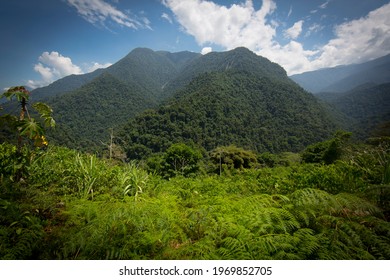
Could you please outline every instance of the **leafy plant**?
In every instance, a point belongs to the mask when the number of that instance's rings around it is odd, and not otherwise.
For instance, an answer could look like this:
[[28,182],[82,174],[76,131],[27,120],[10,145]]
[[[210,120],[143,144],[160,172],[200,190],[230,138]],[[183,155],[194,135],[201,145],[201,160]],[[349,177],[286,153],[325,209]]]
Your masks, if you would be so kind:
[[[13,87],[9,89],[4,93],[0,97],[1,98],[5,97],[9,100],[16,98],[19,103],[20,103],[21,109],[19,116],[20,117],[12,116],[8,114],[1,117],[4,121],[5,120],[9,122],[11,127],[14,127],[18,134],[18,150],[20,150],[22,145],[22,137],[24,136],[29,139],[34,140],[34,144],[37,146],[47,145],[47,140],[46,140],[43,126],[33,118],[30,115],[27,106],[30,96],[30,92],[21,86]],[[51,115],[53,111],[48,105],[40,102],[31,105],[36,110],[40,117],[44,121],[44,125],[48,127],[55,127],[55,122]]]

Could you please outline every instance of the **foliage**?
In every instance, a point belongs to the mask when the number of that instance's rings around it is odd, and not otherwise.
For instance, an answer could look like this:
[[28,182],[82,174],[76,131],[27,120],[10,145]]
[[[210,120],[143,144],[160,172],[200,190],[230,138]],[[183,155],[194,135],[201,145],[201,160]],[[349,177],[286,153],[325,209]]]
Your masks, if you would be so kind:
[[[347,158],[328,165],[300,163],[258,168],[245,168],[240,171],[221,176],[214,175],[178,176],[166,180],[147,172],[134,162],[119,164],[113,161],[54,146],[31,157],[28,171],[30,175],[22,182],[15,184],[4,176],[1,182],[2,190],[0,197],[0,257],[4,259],[390,259],[390,225],[388,221],[388,205],[382,203],[384,198],[373,190],[387,187],[388,160],[388,149],[382,144],[378,146],[357,146],[350,150]],[[5,160],[1,162],[2,172],[10,172],[16,147],[8,144],[1,144],[1,154]],[[180,155],[194,148],[181,144],[172,145],[171,155]],[[241,151],[241,156],[250,155],[235,147],[230,149]]]
[[332,163],[341,157],[342,151],[343,146],[350,137],[352,133],[342,132],[344,131],[339,131],[335,133],[333,138],[329,140],[311,145],[306,148],[302,155],[302,161],[309,163],[323,163],[328,164]]
[[169,177],[176,175],[188,176],[195,173],[200,169],[198,163],[202,156],[201,152],[195,148],[193,148],[183,143],[178,143],[170,146],[164,154],[163,159],[163,168],[162,173]]
[[[14,133],[18,135],[18,149],[20,150],[22,143],[22,137],[26,137],[29,139],[34,141],[35,146],[47,145],[44,128],[41,123],[37,121],[32,117],[30,115],[27,106],[29,99],[31,93],[24,88],[25,87],[20,86],[16,87],[13,87],[9,89],[0,96],[0,98],[6,97],[9,101],[16,97],[21,106],[20,116],[15,116],[8,114],[1,116],[2,122],[8,122],[8,126],[14,129]],[[40,117],[43,121],[45,126],[50,127],[55,127],[55,122],[52,116],[53,111],[46,103],[37,102],[31,106],[36,110]]]
[[319,97],[329,103],[332,108],[346,120],[343,124],[343,128],[354,133],[355,138],[362,140],[374,134],[387,134],[389,130],[386,127],[386,123],[390,122],[389,106],[388,105],[390,101],[389,99],[390,83],[387,83],[381,84],[365,84],[346,92],[338,93],[319,94]]
[[232,145],[230,146],[222,146],[217,148],[210,152],[210,158],[215,166],[215,171],[218,171],[220,175],[224,169],[228,170],[237,169],[251,168],[255,166],[257,162],[256,155],[252,151],[248,151],[237,147]]
[[156,109],[143,112],[125,125],[119,134],[122,144],[131,160],[144,154],[147,158],[151,153],[163,152],[174,143],[184,143],[188,144],[192,142],[208,151],[212,150],[220,146],[234,145],[259,152],[269,152],[300,151],[307,145],[327,138],[334,127],[333,123],[314,97],[303,91],[298,87],[284,80],[259,76],[245,71],[227,70],[229,71],[205,73],[195,77],[186,88],[180,91],[171,99]]

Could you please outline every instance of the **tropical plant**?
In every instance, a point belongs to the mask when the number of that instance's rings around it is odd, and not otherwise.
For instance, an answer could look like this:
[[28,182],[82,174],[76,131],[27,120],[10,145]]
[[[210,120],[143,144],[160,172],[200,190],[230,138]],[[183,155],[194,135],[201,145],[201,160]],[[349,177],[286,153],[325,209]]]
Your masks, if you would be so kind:
[[[37,122],[30,114],[27,106],[30,96],[30,92],[21,86],[17,87],[13,87],[9,89],[4,93],[0,97],[1,98],[5,97],[9,100],[16,98],[19,103],[20,103],[21,109],[19,117],[7,114],[1,117],[3,121],[7,121],[18,133],[18,150],[21,149],[23,137],[26,137],[34,141],[35,146],[47,145],[47,141],[45,137],[45,132],[43,127],[41,123]],[[32,105],[32,106],[36,111],[44,122],[44,126],[49,127],[55,127],[55,122],[51,115],[53,111],[47,104],[38,102]]]

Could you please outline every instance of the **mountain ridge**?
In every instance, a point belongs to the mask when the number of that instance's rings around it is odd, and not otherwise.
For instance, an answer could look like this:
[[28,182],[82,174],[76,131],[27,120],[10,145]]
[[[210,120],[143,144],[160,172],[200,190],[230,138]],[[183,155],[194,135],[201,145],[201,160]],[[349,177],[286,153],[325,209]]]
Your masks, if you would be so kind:
[[315,94],[322,92],[345,92],[365,83],[372,82],[378,84],[390,82],[390,54],[364,63],[356,64],[344,65],[316,70],[290,76],[290,78],[307,90]]
[[[168,142],[193,141],[207,149],[220,145],[236,144],[261,151],[270,151],[274,152],[303,149],[305,145],[322,140],[329,136],[335,126],[329,115],[318,103],[315,97],[305,91],[288,77],[285,70],[279,65],[242,47],[225,52],[213,52],[203,55],[188,52],[172,53],[141,48],[134,49],[128,55],[109,67],[88,76],[94,78],[75,90],[59,93],[43,100],[53,107],[57,120],[59,133],[51,135],[57,143],[92,151],[102,149],[104,143],[110,136],[110,130],[140,121],[142,127],[143,118],[147,119],[138,134],[147,139],[147,143],[141,141],[142,149],[158,151],[166,147]],[[121,130],[123,137],[131,140],[127,150],[130,158],[133,140],[126,136],[127,132]],[[187,115],[184,122],[174,116]],[[164,114],[166,110],[172,113],[172,120]],[[150,118],[145,110],[156,117]]]

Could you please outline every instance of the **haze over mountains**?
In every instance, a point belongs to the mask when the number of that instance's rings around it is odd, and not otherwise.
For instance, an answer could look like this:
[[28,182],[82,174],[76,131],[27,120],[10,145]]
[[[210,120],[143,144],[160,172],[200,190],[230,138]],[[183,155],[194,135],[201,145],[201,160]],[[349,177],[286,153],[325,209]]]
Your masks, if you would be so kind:
[[329,104],[337,114],[343,129],[351,131],[358,137],[362,139],[366,138],[374,134],[386,135],[390,135],[389,126],[386,124],[390,122],[390,54],[388,55],[365,63],[341,66],[313,71],[291,76],[290,78],[315,95]]
[[389,55],[361,64],[355,64],[322,69],[303,73],[290,76],[290,78],[302,86],[306,90],[315,94],[322,92],[343,92],[351,90],[363,84],[369,83],[380,84],[390,82],[390,53]]
[[[46,87],[32,91],[32,101],[44,101],[53,107],[58,126],[55,132],[50,134],[55,143],[75,148],[94,151],[103,149],[112,128],[130,158],[141,158],[164,150],[174,143],[180,142],[191,143],[209,150],[221,145],[235,145],[261,152],[301,151],[309,144],[327,139],[338,127],[353,131],[362,136],[369,136],[368,132],[389,119],[388,86],[378,86],[374,84],[388,81],[390,55],[361,65],[354,65],[320,70],[292,76],[293,82],[281,66],[257,55],[245,48],[239,48],[225,52],[213,52],[205,55],[189,52],[172,53],[141,48],[137,48],[112,66],[84,75],[72,75],[57,81]],[[333,93],[323,93],[319,95],[323,102],[294,83],[311,90],[332,89]],[[361,87],[356,95],[353,90],[343,93],[337,92],[365,82],[371,83]],[[371,104],[366,110],[365,104]],[[364,123],[366,127],[358,126]]]

